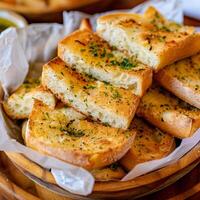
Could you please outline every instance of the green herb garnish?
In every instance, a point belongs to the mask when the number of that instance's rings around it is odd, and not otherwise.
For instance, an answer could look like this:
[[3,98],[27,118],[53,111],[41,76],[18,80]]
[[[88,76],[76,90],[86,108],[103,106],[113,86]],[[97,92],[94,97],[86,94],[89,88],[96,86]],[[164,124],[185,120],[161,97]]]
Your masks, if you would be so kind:
[[87,85],[82,87],[84,88],[82,89],[95,89],[97,87],[92,85]]
[[159,39],[158,40],[161,42],[165,42],[166,36],[161,36],[157,38]]
[[133,63],[128,60],[130,59],[124,58],[121,62],[114,60],[112,60],[110,61],[111,65],[115,65],[116,67],[116,65],[121,67],[123,69],[130,69],[136,66],[136,63]]
[[124,58],[122,62],[120,64],[121,68],[126,69],[130,69],[136,66],[137,65],[132,63],[126,58]]
[[118,99],[122,97],[120,93],[116,90],[113,92],[112,98],[114,99]]
[[92,42],[89,46],[89,51],[94,57],[98,57],[99,46],[97,44],[93,43]]
[[106,51],[104,47],[102,54],[101,52],[100,57],[103,58],[106,56]]
[[75,137],[81,137],[85,135],[84,131],[83,130],[79,130],[71,127],[69,127],[69,123],[66,127],[61,127],[60,130],[61,131],[67,135]]

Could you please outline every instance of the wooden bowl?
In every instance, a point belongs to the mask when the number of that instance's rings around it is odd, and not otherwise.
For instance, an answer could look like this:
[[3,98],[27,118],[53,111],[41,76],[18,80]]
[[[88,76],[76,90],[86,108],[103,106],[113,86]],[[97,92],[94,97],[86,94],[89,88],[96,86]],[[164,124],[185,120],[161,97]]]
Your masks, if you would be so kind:
[[62,11],[67,10],[67,11],[72,10],[78,10],[90,13],[100,12],[106,10],[113,0],[65,0],[65,4],[56,4],[56,0],[53,5],[43,6],[31,6],[15,4],[0,2],[0,9],[4,9],[14,11],[21,14],[26,17],[27,20],[31,22],[62,22]]
[[[30,186],[31,180],[22,174],[2,152],[0,152],[0,199],[9,200],[41,200],[37,195],[35,191],[35,187],[34,182],[32,182],[31,187],[33,187],[33,189],[34,190],[30,191]],[[16,182],[20,183],[20,185],[19,186]]]
[[50,190],[56,195],[65,199],[65,198],[61,196],[65,196],[67,200],[68,198],[77,199],[119,199],[134,198],[143,196],[157,191],[175,182],[193,169],[200,161],[200,143],[198,143],[191,151],[186,154],[179,160],[173,164],[152,172],[129,181],[119,182],[114,181],[106,182],[96,182],[92,194],[86,197],[83,197],[78,195],[72,194],[59,187],[56,183],[54,178],[48,170],[41,167],[37,164],[28,159],[24,156],[22,154],[10,152],[5,152],[11,161],[28,177],[38,184],[47,189],[43,191]]

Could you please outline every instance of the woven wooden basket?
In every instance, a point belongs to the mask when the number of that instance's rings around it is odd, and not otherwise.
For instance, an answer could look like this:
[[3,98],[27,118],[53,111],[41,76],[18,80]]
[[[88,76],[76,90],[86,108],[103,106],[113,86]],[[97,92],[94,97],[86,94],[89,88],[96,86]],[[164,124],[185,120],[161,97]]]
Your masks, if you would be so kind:
[[175,182],[186,174],[194,168],[200,161],[200,142],[194,148],[175,163],[168,166],[152,172],[129,181],[122,182],[118,181],[102,182],[96,182],[93,191],[91,195],[84,197],[77,195],[72,194],[64,190],[57,185],[54,178],[51,173],[47,170],[41,167],[37,164],[28,159],[24,156],[22,154],[10,152],[5,152],[11,161],[28,177],[38,184],[42,186],[40,189],[40,194],[45,196],[45,193],[50,193],[63,199],[69,199],[67,198],[78,199],[123,199],[140,197],[157,191]]

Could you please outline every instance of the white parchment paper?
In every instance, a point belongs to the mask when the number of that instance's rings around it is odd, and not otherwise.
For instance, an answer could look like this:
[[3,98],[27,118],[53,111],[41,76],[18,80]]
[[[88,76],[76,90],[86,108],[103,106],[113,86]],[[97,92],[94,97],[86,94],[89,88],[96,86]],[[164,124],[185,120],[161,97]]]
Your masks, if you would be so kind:
[[[41,67],[43,63],[55,56],[55,51],[59,40],[79,27],[81,19],[85,17],[89,17],[95,30],[97,16],[102,15],[102,13],[91,16],[84,13],[74,11],[72,12],[64,12],[64,25],[54,24],[35,24],[19,29],[11,28],[3,32],[0,36],[0,51],[1,55],[0,60],[0,81],[6,96],[22,84],[28,72],[29,68],[33,63],[37,63],[37,67]],[[11,151],[23,153],[28,158],[45,168],[50,169],[58,185],[63,188],[73,193],[83,195],[87,195],[91,193],[94,185],[94,177],[86,170],[63,162],[52,157],[43,155],[23,145],[20,141],[18,137],[21,132],[20,128],[14,124],[11,120],[7,119],[3,112],[1,105],[0,107],[0,150],[7,151]],[[138,165],[125,176],[122,180],[123,181],[129,180],[141,175],[173,163],[180,158],[192,148],[200,141],[200,130],[195,133],[193,137],[182,140],[180,146],[173,152],[165,158],[144,163]],[[179,22],[183,22],[183,17],[182,6],[178,0],[153,0],[126,11],[127,12],[143,12],[150,4],[155,6],[164,15],[169,19]]]
[[184,15],[200,20],[200,1],[198,0],[181,0],[183,4],[183,9]]
[[[178,23],[182,23],[183,21],[183,4],[178,0],[152,0],[150,1],[146,1],[146,2],[135,7],[131,9],[125,10],[118,10],[110,11],[102,13],[98,13],[94,15],[90,15],[80,12],[74,11],[68,12],[64,12],[63,15],[64,20],[64,24],[66,27],[72,24],[73,28],[78,28],[80,23],[81,19],[85,17],[90,18],[90,21],[93,27],[94,32],[96,29],[96,21],[99,16],[111,13],[118,12],[140,13],[143,13],[149,6],[153,6],[157,9],[168,19],[174,21]],[[69,22],[70,20],[70,24]]]

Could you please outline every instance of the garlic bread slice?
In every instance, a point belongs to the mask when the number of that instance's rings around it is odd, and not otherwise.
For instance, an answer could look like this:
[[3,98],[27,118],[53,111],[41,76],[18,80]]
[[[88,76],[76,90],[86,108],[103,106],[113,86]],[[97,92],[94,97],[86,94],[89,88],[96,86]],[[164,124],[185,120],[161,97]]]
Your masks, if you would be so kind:
[[55,107],[56,101],[56,100],[53,94],[46,90],[41,86],[40,85],[39,87],[37,83],[24,83],[5,101],[3,103],[3,107],[6,113],[10,118],[15,119],[24,119],[28,118],[30,113],[32,109],[34,99],[38,99],[42,101],[49,106],[53,108]]
[[97,34],[87,30],[80,30],[76,31],[59,42],[58,47],[58,56],[70,66],[80,73],[85,73],[101,81],[107,82],[115,86],[123,88],[132,90],[134,94],[142,96],[151,84],[152,80],[152,70],[147,66],[137,61],[136,57],[132,56],[129,56],[123,52],[116,50],[116,48],[112,47],[104,40],[100,38]]
[[160,159],[166,156],[170,153],[175,149],[175,141],[174,137],[166,133],[164,133],[158,129],[145,122],[141,119],[140,118],[136,118],[132,121],[131,128],[134,128],[136,131],[136,136],[134,142],[132,146],[125,156],[120,160],[120,164],[127,170],[129,171],[137,164],[152,160]]
[[[124,177],[125,175],[125,174],[124,170],[120,167],[118,163],[114,163],[109,166],[101,169],[94,169],[90,171],[94,177],[96,181],[105,181],[118,180]],[[71,116],[70,120],[71,119],[76,119],[80,118],[84,119],[84,116],[74,110],[75,109],[69,108],[64,108],[66,112],[67,116],[69,115],[73,115],[73,117]],[[28,124],[28,120],[25,120],[22,125],[22,136],[25,141],[26,129]],[[76,115],[78,116],[75,116]]]
[[52,109],[36,99],[29,119],[28,126],[25,136],[25,141],[26,145],[42,153],[50,155],[66,162],[92,170],[95,169],[102,168],[115,162],[121,158],[128,150],[132,145],[135,135],[135,130],[128,131],[124,131],[121,129],[113,128],[89,121],[83,118],[86,117],[71,108],[61,107]]
[[149,65],[156,71],[157,71],[167,65],[186,57],[196,54],[200,49],[200,34],[195,31],[194,27],[184,26],[168,20],[163,17],[155,8],[149,7],[144,14],[119,13],[111,14],[99,17],[97,21],[97,30],[98,34],[112,45],[116,46],[119,49],[126,51],[131,55],[137,56],[138,60],[145,64]]
[[104,123],[108,124],[113,127],[127,129],[134,115],[136,110],[139,103],[139,97],[131,93],[131,91],[120,88],[115,87],[109,84],[103,82],[91,80],[87,80],[81,75],[77,73],[70,68],[59,58],[55,58],[49,62],[43,67],[42,78],[42,85],[50,90],[59,99],[63,102],[73,107],[82,113],[88,116],[91,116],[94,120],[98,120]]
[[165,88],[184,101],[200,109],[200,54],[197,54],[197,55],[181,60],[160,70],[154,77],[159,83],[161,85]]
[[184,102],[171,94],[164,89],[155,84],[154,84],[142,98],[139,106],[137,111],[137,115],[142,117],[163,131],[172,135],[179,138],[184,138],[192,136],[195,131],[200,127],[200,110]]

